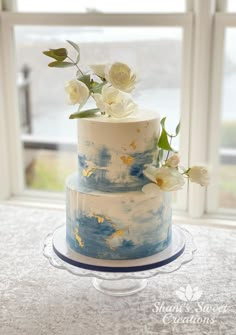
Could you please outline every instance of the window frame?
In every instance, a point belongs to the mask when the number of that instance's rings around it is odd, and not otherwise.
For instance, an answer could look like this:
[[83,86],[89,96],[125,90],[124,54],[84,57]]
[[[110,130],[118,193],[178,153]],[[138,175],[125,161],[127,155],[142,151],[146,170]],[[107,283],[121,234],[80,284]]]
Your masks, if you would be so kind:
[[[180,151],[183,165],[188,166],[197,162],[206,163],[210,157],[210,163],[215,163],[216,155],[216,135],[215,127],[219,121],[219,114],[213,111],[219,106],[214,99],[219,98],[221,74],[216,69],[223,69],[223,58],[218,54],[211,67],[210,58],[223,46],[224,38],[222,34],[223,27],[230,19],[235,27],[236,14],[223,13],[226,7],[227,1],[221,0],[216,1],[212,0],[186,0],[186,12],[170,14],[163,13],[157,14],[135,14],[67,13],[31,13],[15,12],[9,8],[3,11],[0,6],[0,61],[0,75],[3,79],[4,85],[0,85],[0,94],[4,97],[4,101],[0,101],[0,153],[1,157],[6,157],[2,163],[2,171],[0,177],[0,199],[13,198],[28,201],[38,201],[59,199],[63,200],[65,196],[46,192],[24,190],[24,177],[22,168],[23,164],[23,152],[20,137],[19,116],[17,102],[17,93],[15,79],[14,44],[13,27],[17,25],[70,26],[149,27],[177,27],[183,29],[182,54],[181,103],[181,120]],[[202,217],[206,213],[217,216],[214,199],[216,194],[214,186],[210,185],[207,192],[196,185],[190,184],[178,193],[176,210],[183,214],[187,214],[194,218]],[[203,129],[200,139],[200,145],[193,139],[199,137],[198,128]],[[211,125],[209,146],[208,147],[207,129]],[[222,210],[219,215],[229,214],[229,211]],[[215,177],[216,169],[212,173],[212,181]],[[205,54],[198,51],[206,49]],[[216,35],[220,33],[220,41]],[[201,103],[199,97],[204,97]],[[207,81],[205,77],[204,70],[207,75]],[[235,215],[235,210],[230,213]],[[210,107],[210,114],[207,113]],[[193,126],[197,123],[198,127]]]
[[[183,123],[181,135],[182,138],[188,139],[189,117],[190,94],[186,94],[186,90],[190,88],[190,65],[192,14],[188,13],[180,14],[56,14],[52,13],[48,14],[28,13],[1,12],[1,31],[5,33],[2,34],[3,54],[3,80],[5,84],[5,108],[7,116],[6,124],[11,125],[11,131],[8,132],[5,141],[8,145],[9,161],[9,169],[12,181],[11,186],[11,194],[16,195],[22,194],[24,182],[23,170],[18,167],[22,166],[22,146],[20,142],[19,116],[17,112],[17,96],[16,87],[14,83],[15,72],[13,40],[13,27],[17,25],[68,26],[116,26],[135,27],[139,26],[148,27],[179,27],[183,29],[183,37],[182,64],[188,64],[182,68],[181,101],[182,118],[187,121]],[[187,190],[185,189],[178,201],[180,210],[186,210],[187,206]],[[180,150],[183,156],[187,159],[188,147],[188,141],[180,141]],[[7,58],[13,66],[7,68],[6,63]],[[6,178],[1,182],[7,183]],[[182,162],[187,165],[187,162]]]
[[[236,27],[236,14],[223,12],[219,12],[215,14],[214,27],[213,53],[215,56],[213,59],[212,68],[211,87],[210,116],[211,121],[209,124],[210,128],[209,149],[208,148],[210,166],[212,166],[211,177],[213,181],[218,179],[220,165],[219,158],[220,132],[214,131],[221,128],[221,118],[223,87],[224,69],[225,33],[227,28]],[[207,205],[206,209],[207,213],[212,214],[218,212],[219,216],[225,214],[231,215],[235,215],[235,209],[219,208],[219,188],[216,182],[209,185],[207,195]]]

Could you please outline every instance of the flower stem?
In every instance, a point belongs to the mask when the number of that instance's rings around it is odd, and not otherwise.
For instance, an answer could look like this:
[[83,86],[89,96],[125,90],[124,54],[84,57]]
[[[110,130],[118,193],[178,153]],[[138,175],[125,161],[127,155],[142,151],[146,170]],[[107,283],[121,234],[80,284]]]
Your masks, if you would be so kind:
[[[73,64],[77,67],[78,71],[80,72],[83,77],[84,75],[84,74],[77,64],[75,63],[71,57],[67,56],[67,58],[71,60]],[[94,100],[96,102],[95,98],[93,97],[93,93],[94,93],[92,89],[90,88],[89,87],[90,95]],[[105,114],[105,112],[101,112],[101,114]]]
[[[170,136],[170,143],[169,143],[171,147],[171,145],[173,136],[172,135],[168,135]],[[169,150],[166,157],[166,162],[168,160],[170,152],[170,150]]]
[[188,168],[187,170],[182,173],[186,175],[188,176],[188,173],[191,169],[192,168]]
[[84,74],[77,64],[75,63],[71,57],[67,56],[67,58],[71,60],[73,64],[77,67],[78,70],[81,74],[82,75],[84,76]]

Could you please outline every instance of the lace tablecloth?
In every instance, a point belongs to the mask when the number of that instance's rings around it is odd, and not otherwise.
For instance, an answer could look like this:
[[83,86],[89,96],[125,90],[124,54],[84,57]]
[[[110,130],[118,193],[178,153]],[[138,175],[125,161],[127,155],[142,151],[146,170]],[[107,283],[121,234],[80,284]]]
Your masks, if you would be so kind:
[[195,243],[198,249],[192,262],[185,265],[177,272],[149,279],[148,286],[142,291],[135,295],[126,297],[114,297],[104,295],[95,290],[91,283],[91,279],[75,277],[67,272],[53,268],[42,254],[43,243],[47,234],[63,223],[66,214],[62,211],[26,208],[0,205],[0,234],[1,238],[0,277],[0,335],[111,335],[188,334],[236,335],[236,261],[235,257],[236,245],[236,231],[227,229],[187,226],[188,230],[195,236]]

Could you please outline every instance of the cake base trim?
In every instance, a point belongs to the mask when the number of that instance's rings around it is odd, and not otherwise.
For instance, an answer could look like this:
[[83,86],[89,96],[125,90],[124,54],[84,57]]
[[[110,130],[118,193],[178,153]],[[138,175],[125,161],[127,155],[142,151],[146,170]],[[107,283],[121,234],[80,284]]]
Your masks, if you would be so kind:
[[154,255],[142,258],[129,260],[107,260],[94,258],[85,256],[77,253],[72,250],[68,245],[66,241],[65,226],[60,227],[56,229],[53,235],[53,249],[56,255],[65,262],[77,267],[95,271],[110,272],[133,272],[153,269],[164,266],[178,258],[185,250],[185,236],[182,230],[177,226],[173,224],[172,231],[172,242],[167,248],[160,252]]

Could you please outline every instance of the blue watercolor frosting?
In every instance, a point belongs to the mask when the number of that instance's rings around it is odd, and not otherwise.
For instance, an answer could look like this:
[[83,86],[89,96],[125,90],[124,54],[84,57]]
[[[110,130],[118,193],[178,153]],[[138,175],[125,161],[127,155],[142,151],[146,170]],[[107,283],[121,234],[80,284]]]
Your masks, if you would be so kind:
[[[142,236],[142,242],[138,243],[132,240],[133,236],[122,239],[120,245],[112,249],[108,243],[109,239],[116,231],[111,225],[109,221],[104,220],[102,224],[97,222],[96,218],[88,216],[84,214],[79,214],[74,221],[69,217],[67,217],[67,241],[70,247],[77,252],[86,256],[103,259],[133,259],[147,257],[164,250],[171,242],[171,229],[168,229],[168,231],[166,239],[160,241],[157,234],[163,230],[163,223],[158,229],[148,232]],[[78,243],[75,237],[75,229],[78,229],[79,235],[83,243],[83,247]],[[150,234],[154,237],[150,240]],[[156,238],[154,238],[155,233]]]
[[108,148],[106,146],[102,146],[98,151],[97,154],[94,159],[94,163],[99,167],[107,167],[109,164],[111,160],[111,155]]
[[141,192],[127,192],[125,196],[120,193],[110,195],[102,192],[94,193],[86,193],[83,187],[83,194],[80,187],[75,184],[76,178],[67,181],[67,241],[70,247],[75,251],[86,256],[103,259],[135,259],[150,256],[163,250],[171,243],[171,210],[169,194],[163,193],[163,201],[153,198],[148,198]]
[[151,164],[156,150],[154,147],[141,153],[137,152],[128,152],[123,156],[120,154],[121,157],[127,157],[131,162],[125,166],[120,159],[120,163],[121,168],[120,172],[116,165],[115,177],[111,178],[112,169],[115,164],[112,160],[112,156],[119,159],[119,154],[113,152],[103,145],[101,148],[97,149],[96,154],[92,158],[88,155],[78,155],[78,167],[79,183],[92,189],[107,192],[123,192],[140,190],[149,180],[142,173],[145,164]]
[[86,156],[84,155],[78,155],[78,159],[79,167],[84,168],[88,168],[88,166],[86,160]]

